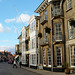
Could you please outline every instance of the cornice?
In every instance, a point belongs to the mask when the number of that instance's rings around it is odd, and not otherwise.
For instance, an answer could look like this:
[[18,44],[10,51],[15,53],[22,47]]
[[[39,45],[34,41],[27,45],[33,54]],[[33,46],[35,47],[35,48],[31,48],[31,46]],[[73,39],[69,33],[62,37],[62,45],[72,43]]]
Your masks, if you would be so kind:
[[44,0],[34,12],[39,13],[41,13],[44,9],[45,11],[45,9],[49,4],[48,0]]

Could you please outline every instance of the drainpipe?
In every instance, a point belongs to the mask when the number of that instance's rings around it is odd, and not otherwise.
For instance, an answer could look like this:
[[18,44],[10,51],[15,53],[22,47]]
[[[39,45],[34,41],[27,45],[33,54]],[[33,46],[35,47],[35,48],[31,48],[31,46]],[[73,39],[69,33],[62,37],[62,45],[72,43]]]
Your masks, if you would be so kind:
[[51,10],[52,4],[50,2],[50,13],[51,25],[51,46],[52,52],[51,50],[52,54],[51,52],[52,56],[52,72],[53,70],[53,43],[52,39],[53,41],[52,36],[52,21],[51,17],[52,19],[52,14]]

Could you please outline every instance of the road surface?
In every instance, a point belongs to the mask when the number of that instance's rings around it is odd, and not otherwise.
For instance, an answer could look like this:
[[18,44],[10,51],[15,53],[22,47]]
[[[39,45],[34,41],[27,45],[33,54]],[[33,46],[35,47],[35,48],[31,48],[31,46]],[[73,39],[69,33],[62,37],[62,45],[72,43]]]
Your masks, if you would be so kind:
[[14,69],[12,64],[4,63],[5,62],[1,63],[0,64],[0,75],[38,75],[40,74],[34,73],[32,72],[18,67],[18,68],[15,67]]

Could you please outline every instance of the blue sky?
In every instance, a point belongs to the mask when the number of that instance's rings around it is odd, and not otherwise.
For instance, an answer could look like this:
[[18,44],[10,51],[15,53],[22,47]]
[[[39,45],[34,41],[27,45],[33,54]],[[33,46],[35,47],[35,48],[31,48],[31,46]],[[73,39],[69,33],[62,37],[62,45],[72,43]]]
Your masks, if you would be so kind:
[[[22,26],[23,26],[21,21],[20,18],[21,17],[24,24],[26,27],[28,24],[28,23],[30,16],[35,15],[39,15],[35,13],[34,12],[39,5],[40,5],[43,0],[0,0],[0,50],[4,50],[11,51],[13,54],[15,50],[15,44],[18,44],[18,39],[16,38],[20,35]],[[17,11],[16,10],[17,7]],[[18,13],[16,12],[18,11]],[[19,13],[19,15],[17,14]]]

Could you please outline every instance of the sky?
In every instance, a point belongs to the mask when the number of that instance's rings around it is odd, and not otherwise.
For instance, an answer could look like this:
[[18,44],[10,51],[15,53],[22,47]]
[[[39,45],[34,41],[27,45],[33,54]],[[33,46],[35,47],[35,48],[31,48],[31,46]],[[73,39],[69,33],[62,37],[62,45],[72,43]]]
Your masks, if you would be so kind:
[[24,26],[27,26],[28,24],[28,22],[31,16],[34,15],[40,15],[34,12],[41,3],[43,0],[0,0],[0,51],[4,50],[9,51],[12,53],[15,53],[15,45],[19,43],[19,40],[17,39],[18,37],[21,33],[21,29],[23,26],[22,21],[21,23],[20,16],[24,24]]

